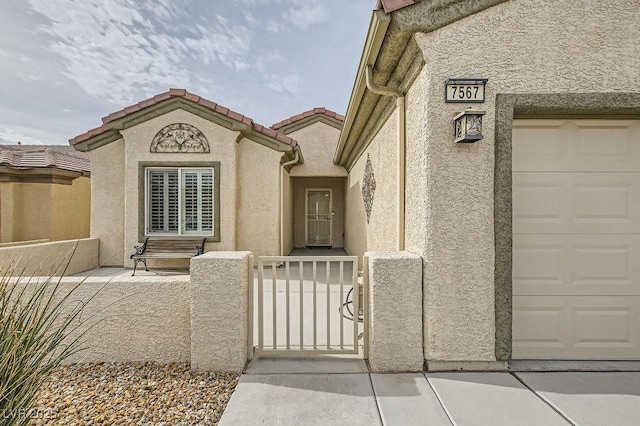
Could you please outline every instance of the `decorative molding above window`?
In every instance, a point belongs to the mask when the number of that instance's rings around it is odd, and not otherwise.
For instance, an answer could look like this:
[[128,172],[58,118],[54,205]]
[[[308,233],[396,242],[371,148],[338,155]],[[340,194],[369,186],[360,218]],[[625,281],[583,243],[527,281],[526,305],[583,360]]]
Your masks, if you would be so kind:
[[369,154],[367,154],[367,159],[363,179],[362,192],[365,210],[366,214],[367,224],[369,223],[372,209],[374,196],[376,187],[376,183],[372,163]]
[[165,127],[158,132],[151,143],[150,152],[161,153],[209,153],[210,149],[207,139],[201,131],[192,125],[184,123],[175,123]]

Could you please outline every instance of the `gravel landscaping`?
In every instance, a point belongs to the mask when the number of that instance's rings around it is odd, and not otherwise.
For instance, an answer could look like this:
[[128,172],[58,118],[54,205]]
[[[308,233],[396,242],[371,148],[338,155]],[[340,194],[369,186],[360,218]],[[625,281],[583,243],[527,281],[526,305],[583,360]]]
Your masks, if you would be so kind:
[[114,425],[212,425],[218,422],[238,382],[239,375],[226,373],[192,373],[188,364],[171,364],[163,365],[152,363],[124,364],[89,363],[59,367],[39,391],[35,408],[30,412],[32,425]]

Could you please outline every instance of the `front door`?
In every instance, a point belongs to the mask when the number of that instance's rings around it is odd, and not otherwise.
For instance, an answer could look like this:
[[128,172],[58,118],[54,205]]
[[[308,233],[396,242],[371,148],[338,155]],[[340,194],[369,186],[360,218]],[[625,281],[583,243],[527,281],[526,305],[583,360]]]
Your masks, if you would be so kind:
[[332,218],[332,193],[331,189],[306,189],[306,246],[331,246]]

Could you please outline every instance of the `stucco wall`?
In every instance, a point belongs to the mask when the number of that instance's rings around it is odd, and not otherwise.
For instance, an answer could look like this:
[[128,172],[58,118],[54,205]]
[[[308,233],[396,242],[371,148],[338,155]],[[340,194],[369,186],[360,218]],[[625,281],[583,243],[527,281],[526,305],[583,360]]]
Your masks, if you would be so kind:
[[333,163],[333,158],[339,137],[341,131],[323,122],[316,122],[305,127],[287,134],[299,143],[303,154],[304,160],[304,164],[294,167],[291,171],[291,176],[346,176],[347,172],[342,166],[338,166]]
[[13,221],[14,213],[13,215],[14,197],[14,188],[12,183],[0,183],[0,242],[9,242],[14,241],[13,232]]
[[[133,263],[129,258],[134,246],[139,243],[139,211],[138,198],[138,178],[139,162],[169,162],[184,163],[187,167],[189,162],[220,161],[220,242],[208,242],[205,250],[234,250],[236,246],[236,211],[237,173],[236,162],[238,145],[235,140],[239,132],[229,130],[203,118],[179,109],[144,122],[122,131],[125,143],[124,148],[125,181],[122,187],[125,188],[125,208],[124,223],[125,235],[123,248],[124,254],[123,258],[125,266],[132,267]],[[188,123],[199,129],[207,138],[210,148],[210,153],[150,153],[150,146],[154,137],[163,127],[174,123]],[[164,260],[156,262],[149,262],[150,267],[168,267],[181,266],[188,267],[188,260],[183,262],[171,262]]]
[[3,235],[3,242],[52,238],[53,198],[53,184],[41,183],[26,183],[8,182],[0,184],[0,190],[3,194],[2,199],[2,222],[0,226],[6,225]]
[[293,191],[293,223],[294,247],[306,247],[305,235],[306,217],[306,189],[316,188],[317,189],[332,189],[332,210],[334,213],[332,225],[332,247],[343,247],[344,243],[343,235],[345,230],[344,224],[345,198],[345,178],[319,177],[292,177]]
[[[428,359],[444,361],[491,361],[495,359],[494,260],[493,197],[495,97],[497,93],[638,92],[637,82],[640,78],[640,58],[637,54],[640,37],[640,9],[634,0],[584,1],[579,7],[570,1],[521,0],[503,3],[428,34],[417,34],[416,39],[426,59],[425,70],[411,90],[419,95],[409,100],[408,153],[407,249],[421,254],[424,260],[425,352]],[[442,94],[445,77],[488,77],[485,104],[475,106],[487,111],[483,121],[484,140],[471,145],[454,145],[451,118],[470,104],[444,104]]]
[[191,322],[191,370],[225,371],[242,372],[246,365],[248,352],[249,275],[254,273],[251,264],[251,252],[208,252],[191,260],[190,304]]
[[71,185],[52,185],[52,226],[50,239],[55,241],[89,237],[90,233],[91,187],[91,179],[88,177],[80,177],[73,180]]
[[26,277],[56,275],[70,275],[98,268],[98,240],[94,238],[73,240],[39,243],[0,248],[0,268],[3,274],[10,270],[14,273],[19,273]]
[[125,192],[137,192],[137,187],[125,187],[125,181],[124,140],[119,140],[88,152],[92,165],[91,194],[91,237],[100,239],[100,263],[106,265],[123,265],[124,259],[127,252],[123,252],[124,241],[125,199]]
[[[83,338],[83,345],[86,349],[68,359],[66,363],[81,362],[104,362],[153,361],[161,363],[178,362],[190,362],[190,319],[189,276],[179,276],[119,277],[108,282],[104,278],[94,277],[87,278],[74,294],[74,300],[87,300],[97,292],[96,297],[88,303],[81,318],[87,320],[79,329],[80,333],[93,325]],[[68,291],[82,279],[73,277],[64,279],[61,294]]]
[[237,250],[252,250],[256,256],[269,255],[280,255],[280,163],[281,153],[244,138],[239,144],[238,171],[239,186],[237,216],[238,214],[237,231]]
[[0,183],[0,242],[8,242],[45,239],[56,241],[90,237],[91,182],[89,177],[80,177],[73,180],[71,184],[7,182]]
[[393,372],[422,371],[424,362],[423,358],[421,301],[422,297],[421,279],[422,271],[422,260],[418,255],[406,252],[383,253],[379,252],[366,252],[370,292],[369,301],[369,343],[368,360],[371,371],[388,373]]
[[283,190],[282,194],[283,200],[283,221],[282,225],[283,231],[283,246],[282,255],[288,255],[294,248],[294,237],[293,225],[294,221],[293,208],[293,202],[292,181],[290,175],[286,170],[282,169],[282,180]]
[[[350,170],[347,183],[346,194],[345,235],[345,249],[351,255],[358,255],[361,259],[365,251],[392,251],[397,250],[397,198],[396,194],[397,176],[397,116],[394,112],[375,137],[367,149]],[[367,224],[362,192],[367,155],[370,157],[376,184],[370,220]]]

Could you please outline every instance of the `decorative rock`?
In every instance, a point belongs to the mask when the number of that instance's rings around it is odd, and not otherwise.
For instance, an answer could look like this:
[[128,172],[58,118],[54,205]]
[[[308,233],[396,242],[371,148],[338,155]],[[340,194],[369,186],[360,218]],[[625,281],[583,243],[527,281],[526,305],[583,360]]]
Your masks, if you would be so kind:
[[123,364],[92,363],[63,366],[54,371],[39,391],[34,408],[41,418],[31,420],[31,425],[50,424],[87,425],[91,424],[154,425],[212,425],[218,422],[238,381],[238,375],[230,373],[191,372],[188,364],[171,364],[163,365],[152,363]]

